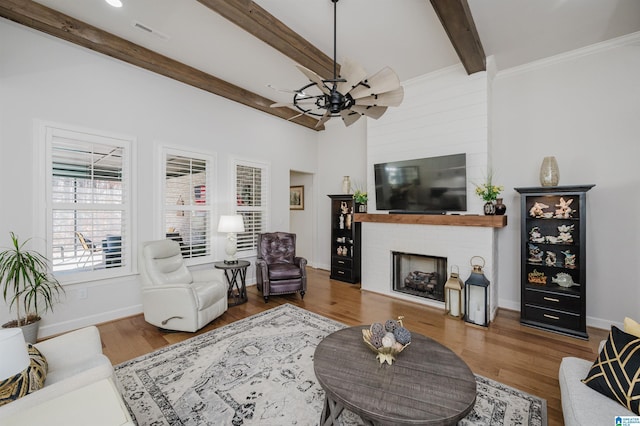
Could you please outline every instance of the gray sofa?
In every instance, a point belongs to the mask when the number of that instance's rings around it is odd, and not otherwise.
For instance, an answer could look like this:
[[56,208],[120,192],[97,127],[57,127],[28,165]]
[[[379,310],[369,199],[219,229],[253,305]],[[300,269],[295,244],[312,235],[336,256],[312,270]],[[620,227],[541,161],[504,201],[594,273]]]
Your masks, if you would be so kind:
[[580,381],[587,376],[594,360],[591,361],[573,357],[565,357],[561,362],[559,373],[559,380],[561,395],[562,408],[565,426],[580,426],[613,425],[615,416],[637,416],[617,402],[597,392]]

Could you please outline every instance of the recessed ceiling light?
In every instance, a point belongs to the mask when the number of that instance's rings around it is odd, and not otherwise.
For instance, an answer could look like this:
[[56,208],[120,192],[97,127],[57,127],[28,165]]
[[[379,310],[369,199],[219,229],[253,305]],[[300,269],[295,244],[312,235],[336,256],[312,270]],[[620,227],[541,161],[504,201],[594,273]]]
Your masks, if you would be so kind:
[[118,8],[123,6],[123,4],[121,0],[105,0],[108,4],[114,7],[116,7]]

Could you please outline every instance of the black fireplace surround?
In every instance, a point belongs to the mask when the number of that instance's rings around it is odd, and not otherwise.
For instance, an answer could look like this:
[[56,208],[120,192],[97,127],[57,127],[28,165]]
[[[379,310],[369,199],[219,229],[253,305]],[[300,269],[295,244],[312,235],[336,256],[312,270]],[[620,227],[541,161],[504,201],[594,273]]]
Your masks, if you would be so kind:
[[393,280],[392,287],[394,291],[420,297],[444,302],[444,287],[447,277],[447,258],[443,257],[392,251],[392,274]]

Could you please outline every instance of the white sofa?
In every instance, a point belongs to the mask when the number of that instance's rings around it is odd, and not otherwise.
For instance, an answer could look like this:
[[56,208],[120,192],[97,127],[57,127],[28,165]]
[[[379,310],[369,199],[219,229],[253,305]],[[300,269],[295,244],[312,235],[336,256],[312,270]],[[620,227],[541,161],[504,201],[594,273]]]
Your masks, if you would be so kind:
[[559,371],[559,379],[562,408],[565,426],[580,426],[613,425],[615,416],[637,416],[632,412],[628,410],[620,404],[596,391],[580,381],[587,376],[594,360],[586,360],[574,357],[566,357],[562,359]]
[[98,328],[91,326],[40,342],[34,345],[46,358],[48,365],[47,377],[43,388],[0,407],[0,424],[4,426],[39,424],[72,426],[70,425],[94,425],[99,426],[134,425],[116,386],[113,366],[102,352],[102,345]]

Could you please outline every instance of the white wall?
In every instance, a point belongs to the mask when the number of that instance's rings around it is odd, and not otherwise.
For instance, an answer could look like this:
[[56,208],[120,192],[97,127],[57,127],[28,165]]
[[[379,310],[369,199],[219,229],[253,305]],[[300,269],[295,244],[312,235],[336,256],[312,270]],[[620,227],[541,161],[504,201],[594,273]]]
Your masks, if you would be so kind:
[[383,120],[368,121],[367,161],[369,204],[369,212],[375,212],[375,193],[373,167],[375,163],[466,153],[467,175],[467,211],[473,213],[481,213],[484,202],[474,194],[474,183],[482,183],[487,174],[490,155],[488,141],[488,85],[486,72],[480,72],[468,77],[462,66],[454,66],[404,82],[405,98],[399,108],[389,108]]
[[[161,229],[154,229],[158,211],[153,193],[157,192],[155,150],[161,144],[170,144],[214,154],[217,159],[216,212],[225,215],[233,206],[230,158],[234,157],[266,162],[271,165],[270,229],[289,229],[289,173],[291,169],[312,173],[316,171],[318,133],[205,92],[4,20],[0,18],[0,40],[12,40],[0,44],[0,161],[0,193],[3,199],[0,226],[0,246],[8,246],[10,230],[25,238],[34,235],[36,243],[43,245],[43,236],[36,234],[41,216],[35,209],[35,201],[43,189],[35,165],[34,120],[43,120],[136,137],[137,162],[133,167],[137,178],[134,237],[139,241],[161,238]],[[67,286],[67,299],[45,316],[41,330],[41,337],[86,325],[141,312],[138,275],[119,279],[90,282]],[[219,259],[224,255],[224,236],[214,236]],[[11,318],[4,303],[0,303],[0,322]],[[87,288],[87,299],[79,300],[79,288]],[[255,279],[253,266],[247,278],[250,283]]]
[[499,183],[504,184],[509,226],[499,234],[501,287],[499,296],[501,306],[519,309],[519,196],[512,188],[523,186],[539,186],[539,168],[544,156],[555,155],[560,167],[560,185],[597,184],[587,195],[587,323],[606,329],[612,322],[620,324],[625,316],[640,317],[640,288],[637,268],[640,251],[640,191],[640,103],[640,33],[630,36],[498,74],[494,82],[493,103],[493,159]]

